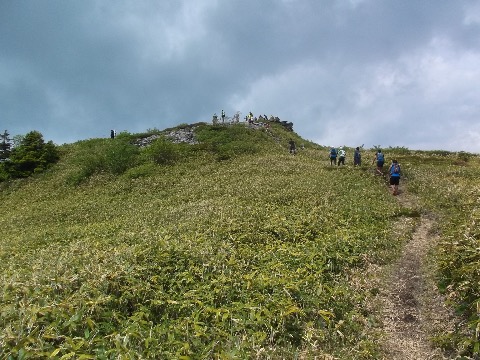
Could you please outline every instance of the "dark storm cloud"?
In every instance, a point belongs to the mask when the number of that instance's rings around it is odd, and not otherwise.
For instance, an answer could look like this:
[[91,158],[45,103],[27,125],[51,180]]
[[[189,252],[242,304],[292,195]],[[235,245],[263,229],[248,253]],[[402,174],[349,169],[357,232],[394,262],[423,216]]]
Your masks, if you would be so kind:
[[480,8],[475,1],[440,2],[436,1],[381,1],[377,0],[323,1],[306,0],[226,1],[213,0],[127,1],[22,1],[4,0],[0,5],[0,122],[10,133],[21,134],[34,129],[58,143],[108,135],[110,130],[137,132],[155,127],[160,129],[186,122],[209,121],[213,113],[224,109],[231,117],[236,111],[273,114],[294,122],[294,128],[300,135],[319,143],[336,145],[381,144],[428,148],[461,149],[480,152],[480,129],[478,124],[480,92],[477,88],[480,73],[477,69],[480,56]]

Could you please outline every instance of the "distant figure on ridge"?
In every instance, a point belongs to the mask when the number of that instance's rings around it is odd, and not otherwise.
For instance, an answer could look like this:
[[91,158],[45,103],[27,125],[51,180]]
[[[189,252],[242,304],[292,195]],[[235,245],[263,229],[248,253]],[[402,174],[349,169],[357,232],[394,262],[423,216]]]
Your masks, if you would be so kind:
[[296,151],[296,147],[295,142],[291,139],[290,138],[289,145],[289,150],[290,154],[291,154],[295,155]]
[[114,139],[115,137],[115,131],[113,130],[111,130],[110,135],[111,139]]
[[223,109],[222,110],[221,115],[222,119],[222,123],[224,123],[225,119],[225,113]]
[[246,121],[250,124],[253,123],[253,113],[251,112],[250,111],[246,117]]

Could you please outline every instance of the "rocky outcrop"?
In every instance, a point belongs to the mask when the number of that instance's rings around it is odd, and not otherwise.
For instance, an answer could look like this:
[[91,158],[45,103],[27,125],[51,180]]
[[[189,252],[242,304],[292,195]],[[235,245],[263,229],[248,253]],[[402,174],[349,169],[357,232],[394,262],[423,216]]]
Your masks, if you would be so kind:
[[145,147],[150,145],[153,141],[160,137],[161,136],[156,134],[143,138],[139,138],[135,140],[134,145],[141,147]]
[[134,144],[140,147],[144,147],[149,146],[152,142],[161,137],[165,137],[169,140],[174,143],[187,143],[192,145],[200,143],[195,139],[194,128],[196,127],[189,127],[187,128],[181,128],[170,130],[168,130],[161,134],[154,134],[147,137],[137,139]]

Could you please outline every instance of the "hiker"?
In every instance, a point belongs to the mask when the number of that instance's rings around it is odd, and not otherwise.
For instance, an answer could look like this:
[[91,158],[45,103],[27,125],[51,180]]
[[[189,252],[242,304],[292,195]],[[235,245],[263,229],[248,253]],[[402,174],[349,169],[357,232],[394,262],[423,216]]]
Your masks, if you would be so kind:
[[330,158],[330,164],[333,165],[337,165],[337,159],[336,161],[337,155],[337,151],[333,146],[330,150],[329,156]]
[[253,123],[253,113],[251,112],[249,112],[248,117],[248,122],[249,124]]
[[290,138],[289,145],[289,150],[290,154],[291,154],[295,155],[296,151],[296,149],[295,142],[291,139]]
[[115,136],[115,131],[113,130],[111,130],[110,135],[110,136],[112,140]]
[[361,157],[360,148],[358,147],[356,147],[354,154],[354,166],[360,166],[361,164]]
[[381,150],[382,149],[378,149],[374,159],[373,160],[372,164],[376,163],[377,166],[376,171],[379,175],[383,175],[384,156],[384,155]]
[[390,184],[392,191],[392,193],[395,197],[398,193],[398,188],[400,179],[401,171],[400,165],[398,163],[396,159],[392,160],[392,163],[389,170],[390,176]]
[[340,164],[341,164],[345,165],[345,161],[346,153],[343,147],[340,147],[338,154],[339,155],[338,164],[336,165],[340,166]]
[[222,110],[221,115],[222,119],[222,123],[224,123],[225,118],[225,114],[224,110]]

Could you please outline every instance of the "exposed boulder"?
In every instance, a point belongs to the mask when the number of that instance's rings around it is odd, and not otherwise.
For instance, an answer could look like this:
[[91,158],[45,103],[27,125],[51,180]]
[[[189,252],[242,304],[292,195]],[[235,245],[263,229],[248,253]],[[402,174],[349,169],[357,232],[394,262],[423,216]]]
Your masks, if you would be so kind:
[[165,133],[165,136],[170,139],[173,143],[187,143],[192,145],[197,144],[198,144],[198,142],[195,138],[194,129],[194,127],[190,127],[188,128],[176,129]]
[[154,141],[159,138],[163,136],[165,137],[174,143],[187,143],[192,145],[200,143],[195,139],[194,127],[190,127],[186,128],[182,128],[164,131],[162,134],[154,134],[147,137],[137,139],[134,144],[140,147],[145,147],[150,145]]

